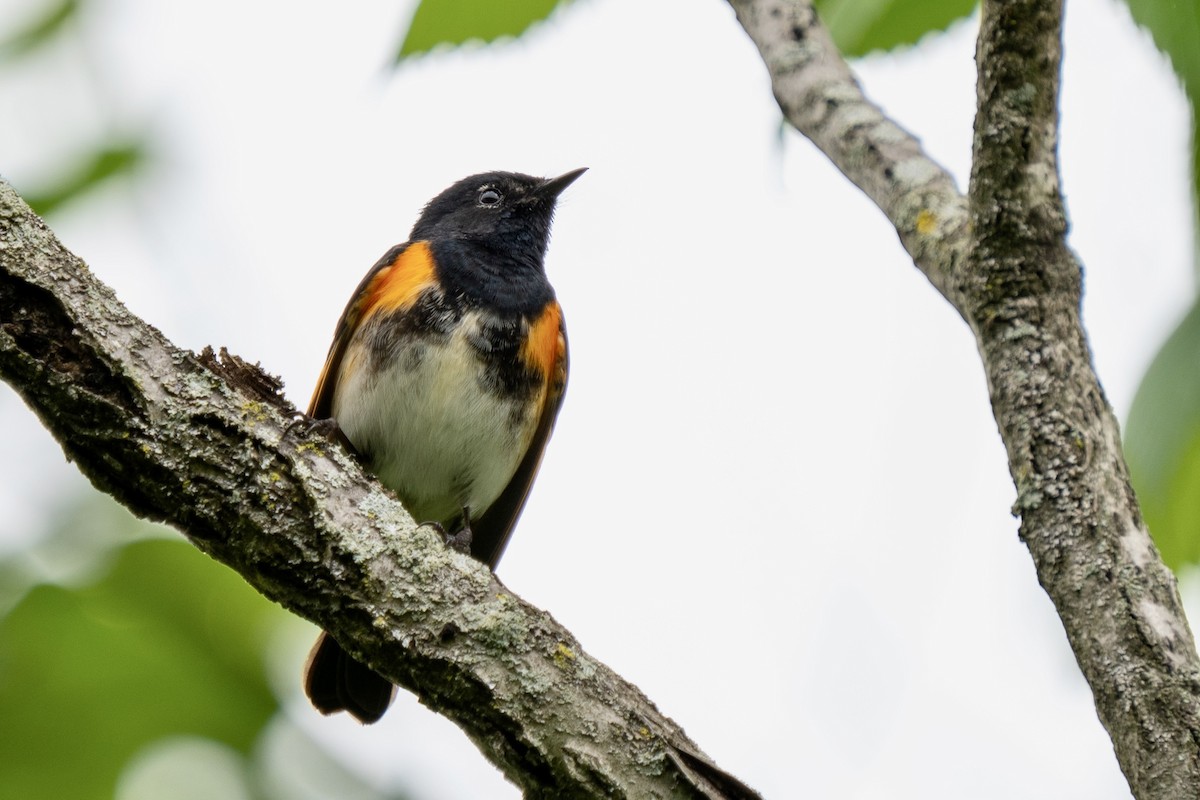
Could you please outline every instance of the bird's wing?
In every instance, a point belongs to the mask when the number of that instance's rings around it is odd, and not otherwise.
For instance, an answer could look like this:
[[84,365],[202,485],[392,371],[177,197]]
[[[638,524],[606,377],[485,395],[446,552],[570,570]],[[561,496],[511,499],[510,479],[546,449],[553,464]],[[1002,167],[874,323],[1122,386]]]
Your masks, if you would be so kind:
[[[435,283],[434,263],[426,242],[420,241],[395,246],[378,261],[362,280],[340,318],[331,347],[308,409],[308,416],[314,419],[330,419],[333,411],[333,401],[344,357],[356,332],[373,314],[399,311],[411,306],[423,290]],[[326,715],[345,709],[365,724],[379,719],[387,709],[395,692],[390,681],[349,656],[332,636],[323,632],[312,652],[305,671],[305,691],[316,708]]]
[[423,290],[436,282],[433,258],[426,241],[399,244],[392,248],[376,263],[359,284],[338,322],[332,344],[309,406],[307,414],[312,419],[329,419],[332,415],[333,400],[343,359],[354,334],[369,317],[377,313],[401,310],[412,305]]
[[539,421],[527,450],[511,480],[498,498],[481,517],[472,522],[472,555],[494,569],[500,559],[516,521],[524,507],[565,394],[569,364],[566,332],[558,302],[551,300],[533,324],[522,356],[531,368],[541,371],[546,378],[546,390],[542,400]]

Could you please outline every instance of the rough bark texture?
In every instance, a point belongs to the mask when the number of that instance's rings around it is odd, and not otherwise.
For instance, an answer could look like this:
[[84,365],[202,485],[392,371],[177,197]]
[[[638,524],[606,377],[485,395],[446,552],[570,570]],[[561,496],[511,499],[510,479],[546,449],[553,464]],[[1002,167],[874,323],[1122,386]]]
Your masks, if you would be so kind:
[[201,549],[236,570],[260,592],[329,631],[352,653],[460,725],[486,755],[532,798],[752,798],[758,795],[720,770],[636,689],[582,651],[575,639],[548,615],[513,596],[484,566],[444,548],[437,534],[418,528],[397,501],[364,474],[352,457],[302,425],[271,379],[233,356],[197,355],[174,347],[156,330],[136,318],[62,246],[5,182],[0,180],[0,376],[13,385],[91,481],[143,516],[176,525]]
[[744,28],[760,49],[784,115],[884,210],[919,268],[965,318],[976,337],[1017,493],[1014,509],[1041,582],[1055,605],[1133,794],[1141,800],[1200,797],[1200,663],[1172,573],[1163,565],[1140,515],[1121,448],[1118,425],[1094,372],[1080,316],[1082,272],[1066,243],[1066,219],[1057,170],[1058,83],[1061,58],[1061,0],[984,0],[978,50],[978,103],[969,196],[958,195],[949,176],[921,153],[919,143],[889,122],[865,98],[809,4],[801,0],[730,0]]
[[1121,449],[1118,426],[1094,374],[1079,314],[1082,289],[1082,268],[1065,244],[1067,224],[1058,178],[1057,129],[1062,0],[984,2],[978,50],[978,106],[969,197],[972,231],[964,295],[971,302],[967,316],[980,342],[997,422],[1007,449],[1021,518],[1021,535],[1033,556],[1040,581],[1054,602],[1135,796],[1142,798],[1195,798],[1200,796],[1200,666],[1172,575],[1158,556],[1139,511]]

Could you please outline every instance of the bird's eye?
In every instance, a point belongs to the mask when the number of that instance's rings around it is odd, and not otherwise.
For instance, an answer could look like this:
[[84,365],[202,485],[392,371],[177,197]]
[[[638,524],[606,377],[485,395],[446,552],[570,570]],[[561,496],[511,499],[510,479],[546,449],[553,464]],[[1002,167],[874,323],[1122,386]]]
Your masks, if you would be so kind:
[[478,199],[479,204],[483,206],[492,207],[499,205],[502,199],[500,192],[491,187],[486,187],[479,192]]

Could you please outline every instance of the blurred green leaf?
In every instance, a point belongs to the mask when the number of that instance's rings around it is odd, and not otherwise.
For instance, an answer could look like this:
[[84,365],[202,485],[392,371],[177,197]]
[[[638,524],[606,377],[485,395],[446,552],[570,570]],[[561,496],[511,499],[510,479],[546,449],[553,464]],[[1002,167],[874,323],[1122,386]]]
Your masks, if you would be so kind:
[[46,534],[38,537],[34,543],[0,560],[0,617],[4,616],[31,588],[43,583],[77,585],[92,581],[109,568],[115,553],[132,541],[149,538],[179,538],[177,533],[163,525],[138,519],[108,495],[97,492],[87,492],[76,498],[63,498],[53,513]]
[[841,52],[848,57],[861,56],[876,50],[890,50],[900,46],[914,44],[925,34],[944,30],[954,21],[970,16],[976,5],[976,0],[816,0],[815,6]]
[[[1169,57],[1174,70],[1182,82],[1192,109],[1193,128],[1200,108],[1200,3],[1195,0],[1126,0],[1135,21],[1149,31],[1157,47]],[[1200,203],[1200,139],[1193,130],[1192,143],[1193,203]],[[1194,218],[1194,225],[1200,228],[1200,213]],[[1200,270],[1200,259],[1196,266]]]
[[1166,563],[1174,569],[1184,564],[1200,563],[1200,303],[1197,303],[1169,338],[1153,361],[1136,394],[1125,429],[1125,452],[1144,517]]
[[134,172],[145,161],[146,147],[142,141],[135,141],[105,145],[81,159],[79,165],[62,177],[50,189],[27,191],[23,195],[35,212],[42,216],[49,214],[67,202],[78,197],[102,182],[115,176]]
[[1169,56],[1176,72],[1182,80],[1186,90],[1193,99],[1193,106],[1197,94],[1200,90],[1200,4],[1195,0],[1126,0],[1135,21],[1150,32],[1158,48]]
[[48,5],[42,13],[0,41],[0,59],[11,60],[22,56],[48,43],[63,29],[66,24],[77,16],[80,8],[80,0],[62,0],[57,3]]
[[[1141,383],[1126,426],[1125,450],[1143,513],[1165,561],[1175,570],[1183,565],[1200,563],[1200,302],[1196,304],[1156,355]],[[1149,31],[1157,47],[1167,55],[1189,98],[1195,121],[1200,102],[1200,4],[1193,0],[1126,0],[1134,20]],[[1200,197],[1200,140],[1193,130],[1193,201]]]
[[472,40],[491,42],[506,36],[518,37],[535,23],[544,20],[560,5],[569,0],[511,0],[507,2],[496,2],[492,0],[420,0],[398,54],[397,61],[428,52],[441,44],[456,46]]
[[44,584],[31,590],[0,623],[0,718],[5,734],[0,739],[0,768],[5,794],[25,800],[110,798],[121,767],[145,745],[168,735],[207,736],[246,754],[277,706],[263,670],[263,645],[268,631],[284,612],[249,588],[240,577],[180,541],[146,540],[121,548],[107,576],[79,590]]

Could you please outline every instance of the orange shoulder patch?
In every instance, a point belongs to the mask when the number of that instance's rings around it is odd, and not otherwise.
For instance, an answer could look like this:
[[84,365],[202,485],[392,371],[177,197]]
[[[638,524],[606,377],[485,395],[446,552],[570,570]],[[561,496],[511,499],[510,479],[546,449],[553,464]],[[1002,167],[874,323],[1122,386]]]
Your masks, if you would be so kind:
[[566,341],[563,331],[561,308],[556,301],[551,301],[532,324],[522,350],[522,358],[526,363],[552,380],[560,380],[555,373],[560,370],[565,358]]
[[417,241],[408,246],[391,265],[381,270],[370,282],[363,293],[361,313],[364,320],[374,314],[402,310],[412,305],[423,290],[436,283],[434,260],[427,242]]

